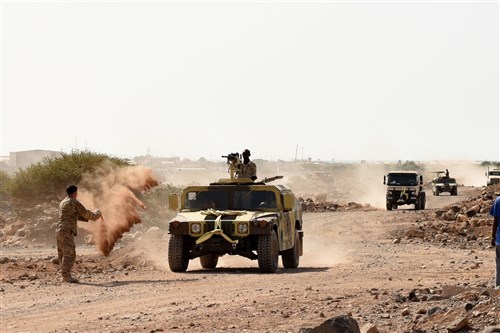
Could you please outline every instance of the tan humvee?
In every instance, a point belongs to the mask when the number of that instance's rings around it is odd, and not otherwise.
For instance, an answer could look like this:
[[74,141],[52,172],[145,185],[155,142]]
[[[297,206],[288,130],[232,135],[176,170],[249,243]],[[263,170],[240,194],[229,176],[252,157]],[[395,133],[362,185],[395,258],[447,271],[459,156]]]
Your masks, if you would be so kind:
[[190,186],[184,189],[180,197],[172,194],[169,198],[170,209],[177,210],[178,214],[169,223],[170,240],[169,238],[168,260],[170,269],[175,272],[186,272],[190,260],[199,257],[202,268],[212,269],[216,267],[219,257],[227,254],[238,255],[257,261],[261,272],[274,273],[278,267],[278,258],[280,254],[284,268],[298,268],[299,258],[303,252],[302,210],[299,202],[290,189],[283,185],[269,185],[267,180],[255,182],[249,179],[222,179],[207,186]]

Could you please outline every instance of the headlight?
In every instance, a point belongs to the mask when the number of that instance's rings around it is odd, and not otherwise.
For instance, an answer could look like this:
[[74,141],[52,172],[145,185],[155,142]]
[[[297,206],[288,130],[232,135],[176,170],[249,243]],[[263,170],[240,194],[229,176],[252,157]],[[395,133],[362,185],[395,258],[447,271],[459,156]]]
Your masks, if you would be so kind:
[[248,231],[248,225],[245,223],[240,223],[237,225],[237,229],[238,233],[243,234],[247,233]]
[[191,233],[197,234],[201,232],[201,224],[199,223],[192,223],[190,227],[191,229]]

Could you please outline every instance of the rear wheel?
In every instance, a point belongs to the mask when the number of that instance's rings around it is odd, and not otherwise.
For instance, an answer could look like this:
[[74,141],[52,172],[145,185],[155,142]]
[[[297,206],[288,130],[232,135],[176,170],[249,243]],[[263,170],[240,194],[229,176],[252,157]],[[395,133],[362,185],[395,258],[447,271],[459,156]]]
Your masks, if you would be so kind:
[[184,236],[178,235],[171,235],[170,237],[168,249],[168,260],[171,271],[176,272],[184,272],[187,270],[189,262],[188,253],[186,249],[186,241]]
[[299,262],[300,256],[299,257],[300,246],[300,242],[299,235],[298,231],[295,231],[295,236],[294,247],[290,249],[283,252],[282,257],[282,261],[284,268],[296,268],[299,266]]
[[210,253],[200,257],[200,263],[203,269],[212,269],[216,268],[218,261],[218,255],[216,254]]
[[260,271],[264,273],[272,273],[276,272],[278,266],[279,248],[278,239],[275,231],[273,231],[268,234],[260,235],[258,239],[257,249],[258,257],[258,263]]

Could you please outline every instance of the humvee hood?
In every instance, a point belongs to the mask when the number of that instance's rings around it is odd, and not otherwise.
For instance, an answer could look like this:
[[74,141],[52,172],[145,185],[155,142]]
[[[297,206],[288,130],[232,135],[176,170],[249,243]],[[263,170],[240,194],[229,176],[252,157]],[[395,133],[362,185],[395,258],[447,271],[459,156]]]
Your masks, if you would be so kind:
[[[227,215],[223,214],[221,220],[242,221],[250,221],[260,219],[266,219],[273,218],[277,216],[277,212],[261,211],[236,211],[242,213],[238,215],[232,215],[228,212],[236,212],[234,211],[228,211]],[[215,220],[218,216],[211,214],[202,214],[203,211],[198,211],[194,212],[181,212],[177,214],[177,216],[172,219],[172,221],[187,222],[200,221],[204,221],[208,220],[210,221]]]

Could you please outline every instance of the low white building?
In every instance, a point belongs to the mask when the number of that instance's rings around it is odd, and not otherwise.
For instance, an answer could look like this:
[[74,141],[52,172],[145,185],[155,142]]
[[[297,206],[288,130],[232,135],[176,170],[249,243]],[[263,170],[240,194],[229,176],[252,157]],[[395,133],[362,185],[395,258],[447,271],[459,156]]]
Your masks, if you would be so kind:
[[61,156],[61,152],[46,150],[30,150],[26,151],[10,152],[10,157],[8,163],[9,167],[26,167],[30,165],[41,161],[45,158],[50,157],[57,157]]

